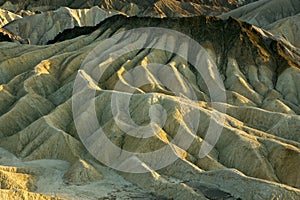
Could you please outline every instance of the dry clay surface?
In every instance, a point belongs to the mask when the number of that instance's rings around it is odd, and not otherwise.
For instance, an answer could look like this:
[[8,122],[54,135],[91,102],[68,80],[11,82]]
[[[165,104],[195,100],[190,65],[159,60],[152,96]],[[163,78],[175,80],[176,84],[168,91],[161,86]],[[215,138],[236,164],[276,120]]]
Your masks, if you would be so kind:
[[[226,13],[218,16],[226,20],[230,16],[240,19],[249,23],[263,28],[280,37],[286,38],[294,46],[299,47],[299,18],[300,6],[299,1],[295,0],[283,1],[285,0],[276,0],[270,1],[266,0],[254,1],[216,1],[212,2],[195,0],[190,2],[167,1],[145,2],[146,3],[126,1],[121,3],[113,1],[102,1],[84,4],[77,2],[57,2],[49,5],[40,10],[46,11],[41,13],[33,13],[41,6],[48,3],[42,1],[30,4],[26,8],[34,11],[25,11],[20,8],[21,4],[5,3],[1,7],[9,10],[0,10],[0,26],[11,33],[20,37],[18,40],[22,43],[39,44],[47,44],[48,40],[53,40],[57,34],[74,27],[94,26],[98,24],[107,17],[112,16],[118,13],[130,16],[174,17],[191,16],[206,14],[213,15],[221,12]],[[91,8],[89,9],[71,9],[66,7],[62,7],[55,12],[47,10],[57,8],[60,6],[70,6],[74,8]],[[229,9],[221,9],[222,6]],[[33,9],[36,5],[37,9]],[[21,19],[23,15],[25,19]],[[94,5],[98,6],[92,7]]]
[[295,15],[299,13],[300,11],[300,2],[297,0],[271,0],[273,1],[265,0],[261,0],[246,5],[226,13],[221,16],[223,18],[227,18],[230,16],[238,18],[244,21],[246,21],[254,25],[259,26],[265,26],[283,18]]
[[[54,44],[44,45],[22,44],[4,41],[0,45],[0,171],[0,198],[5,199],[11,198],[22,199],[97,199],[101,198],[146,199],[172,198],[177,199],[270,199],[276,197],[283,199],[300,199],[300,174],[299,170],[300,158],[300,91],[299,86],[300,82],[299,56],[293,47],[283,41],[277,41],[269,33],[250,25],[231,18],[225,21],[210,17],[197,17],[176,19],[130,18],[118,14],[107,19],[95,27],[75,27],[59,34],[58,31],[45,40],[37,40],[44,44],[53,39]],[[92,127],[88,121],[80,125],[92,136],[101,127],[107,137],[120,148],[132,152],[152,152],[173,142],[171,154],[178,158],[168,166],[159,170],[154,170],[146,162],[141,166],[149,173],[137,174],[121,172],[106,167],[94,158],[85,148],[76,129],[72,109],[72,97],[80,97],[88,90],[95,90],[94,102],[99,127]],[[167,46],[183,55],[189,55],[189,46],[193,46],[192,41],[183,43],[178,38],[159,32],[155,34],[137,32],[133,41],[127,39],[106,41],[122,31],[145,26],[173,29],[189,35],[206,49],[211,58],[203,57],[202,62],[209,70],[215,62],[226,91],[226,102],[211,103],[210,85],[205,83],[203,75],[181,56],[155,48]],[[155,119],[152,124],[156,128],[139,134],[151,133],[151,137],[142,139],[134,137],[119,127],[111,103],[114,94],[130,95],[130,102],[128,106],[130,117],[123,109],[119,110],[119,117],[129,117],[140,126],[149,124],[150,117]],[[210,153],[203,158],[199,158],[199,151],[211,122],[215,125],[223,127],[220,137]],[[107,60],[114,60],[101,77],[97,77],[105,65],[103,61],[87,56],[92,52],[108,52]],[[193,138],[193,142],[186,148],[173,140],[182,126],[187,138]],[[113,54],[136,44],[141,44],[152,47],[131,51],[117,59]],[[75,79],[78,73],[89,87],[74,94],[73,89]],[[91,116],[86,102],[75,109],[81,111],[77,118]],[[144,71],[137,76],[130,76],[129,71],[137,68],[141,66]],[[195,121],[186,116],[191,112],[200,113],[200,118]],[[217,75],[213,69],[206,75],[213,81]],[[158,104],[162,105],[166,112],[149,108]],[[138,88],[135,85],[145,80],[149,83]],[[82,64],[88,58],[88,68],[82,68]],[[161,64],[162,68],[152,67],[151,63]],[[189,97],[193,92],[197,99],[192,101]],[[34,32],[34,27],[28,25],[29,32]],[[72,14],[68,9],[62,8],[58,12],[66,11]],[[159,123],[164,120],[165,124],[161,128]],[[100,147],[99,152],[108,150]],[[173,90],[181,92],[177,96]],[[224,123],[220,124],[220,118],[224,119]],[[226,107],[226,112],[222,109],[222,105]],[[89,12],[81,11],[82,15]],[[81,31],[86,33],[78,36]]]
[[274,0],[270,1],[266,0],[259,0],[261,1],[254,2],[228,12],[220,16],[221,18],[225,19],[231,16],[242,20],[254,25],[264,28],[272,33],[285,38],[294,45],[299,48],[300,47],[299,38],[299,33],[300,27],[299,23],[300,3],[298,0]]
[[299,48],[300,48],[300,36],[299,38],[300,32],[300,14],[296,14],[298,15],[291,16],[277,21],[265,27],[265,29],[269,30],[270,32],[274,34],[278,34],[284,37],[294,45]]
[[52,40],[60,33],[67,29],[70,29],[76,27],[89,27],[95,26],[108,17],[116,14],[115,12],[107,11],[103,10],[98,7],[94,7],[90,9],[71,9],[63,7],[55,11],[47,12],[39,14],[31,15],[19,20],[14,21],[3,28],[13,34],[17,35],[22,38],[26,39],[27,43],[34,44],[47,44],[48,41]]

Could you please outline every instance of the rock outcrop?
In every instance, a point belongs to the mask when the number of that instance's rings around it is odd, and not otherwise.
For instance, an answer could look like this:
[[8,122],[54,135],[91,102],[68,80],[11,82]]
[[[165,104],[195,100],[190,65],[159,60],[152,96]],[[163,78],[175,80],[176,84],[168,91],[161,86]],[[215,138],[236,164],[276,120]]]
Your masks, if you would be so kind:
[[14,20],[22,18],[22,17],[18,15],[13,13],[6,10],[0,9],[0,28],[12,21],[14,21]]

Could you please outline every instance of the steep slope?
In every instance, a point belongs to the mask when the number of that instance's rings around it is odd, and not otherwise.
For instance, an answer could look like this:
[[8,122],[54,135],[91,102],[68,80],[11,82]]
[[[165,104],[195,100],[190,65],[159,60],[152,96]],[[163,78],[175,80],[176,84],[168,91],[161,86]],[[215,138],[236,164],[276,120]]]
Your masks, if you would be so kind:
[[[300,199],[299,167],[300,159],[300,126],[299,54],[296,49],[261,29],[232,18],[224,21],[213,17],[199,17],[168,19],[128,17],[117,15],[104,20],[94,27],[77,27],[66,29],[55,37],[51,45],[24,45],[3,41],[0,46],[0,114],[0,146],[17,156],[8,153],[1,155],[0,165],[20,167],[17,161],[44,163],[39,159],[57,159],[61,163],[48,174],[36,174],[42,182],[35,183],[38,189],[28,191],[50,195],[54,193],[61,198],[87,199],[105,197],[114,193],[130,195],[132,191],[125,187],[129,182],[139,187],[132,197],[152,198],[197,199],[270,199],[275,196],[284,199]],[[142,27],[155,27],[176,30],[191,37],[207,50],[195,51],[195,41],[182,39],[180,35],[155,29],[139,29],[134,32],[128,31]],[[160,149],[166,149],[158,154],[151,154],[158,163],[147,162],[141,153],[155,152]],[[116,185],[111,194],[98,192],[95,188],[100,188],[109,183]],[[211,126],[214,131],[221,131],[214,146],[214,138],[206,138]],[[203,146],[212,146],[212,151],[204,157],[198,156]],[[136,129],[126,125],[129,118],[140,128]],[[148,173],[141,174],[129,173],[134,168]],[[214,99],[226,93],[226,102]],[[157,165],[170,161],[165,167],[156,170]],[[115,169],[123,168],[123,172],[108,169],[103,164]],[[221,79],[225,87],[213,81]],[[134,156],[126,157],[127,152],[135,152]],[[197,64],[201,64],[203,70],[197,71]],[[54,186],[45,189],[47,181]],[[111,144],[118,148],[117,152],[113,151]],[[121,57],[115,57],[125,50]],[[113,98],[120,98],[120,104]],[[45,165],[51,169],[54,165]]]
[[61,1],[56,0],[54,1],[43,0],[37,1],[23,1],[11,0],[4,3],[2,7],[5,9],[15,12],[22,10],[43,11],[55,10],[61,7],[68,7],[76,9],[83,8],[90,8],[93,6],[98,6],[102,8],[111,10],[124,12],[126,14],[132,16],[154,16],[159,17],[170,16],[186,16],[204,14],[209,14],[213,15],[223,13],[229,10],[250,3],[256,0],[247,0],[243,1],[235,0],[216,0],[212,1],[206,0],[183,0],[185,1],[177,0],[153,0],[149,1],[129,0],[117,1],[119,0],[91,0],[87,1],[77,0],[73,1],[69,0]]
[[12,21],[14,21],[14,20],[22,18],[22,17],[16,14],[10,12],[6,10],[0,9],[0,28]]
[[212,6],[219,6],[228,8],[232,9],[246,5],[253,2],[258,1],[256,0],[229,0],[231,1],[225,0],[212,0],[214,1],[208,0],[185,0],[188,1],[196,3],[203,4],[204,4]]
[[294,45],[299,48],[300,48],[300,37],[299,39],[300,31],[300,14],[298,14],[293,16],[285,18],[284,18],[273,23],[264,27],[264,28],[268,30],[272,33],[274,34],[278,34],[283,36]]
[[18,36],[13,34],[6,30],[2,28],[0,28],[0,41],[4,41],[15,42],[24,44],[28,42],[27,41]]
[[94,7],[90,9],[71,9],[63,7],[55,11],[38,14],[26,17],[26,18],[14,21],[3,28],[11,33],[20,37],[27,41],[27,43],[34,44],[47,44],[48,41],[52,40],[60,33],[67,29],[78,27],[94,26],[98,24],[107,17],[112,16],[116,14],[109,11],[105,11],[97,7]]
[[300,13],[300,2],[297,0],[271,0],[273,1],[265,0],[259,0],[261,1],[254,2],[231,11],[224,14],[220,16],[221,18],[225,19],[229,17],[230,16],[241,19],[242,20],[254,25],[261,27],[268,25],[274,22],[283,18],[295,15],[299,13]]

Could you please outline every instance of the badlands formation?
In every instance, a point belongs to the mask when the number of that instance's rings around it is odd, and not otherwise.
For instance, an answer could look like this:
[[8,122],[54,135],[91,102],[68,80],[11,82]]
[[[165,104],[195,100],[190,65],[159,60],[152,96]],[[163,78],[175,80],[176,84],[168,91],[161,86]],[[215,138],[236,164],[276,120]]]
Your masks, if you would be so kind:
[[0,3],[1,7],[7,10],[14,12],[20,12],[21,10],[40,11],[44,11],[53,10],[57,9],[61,7],[67,7],[75,9],[84,8],[89,8],[93,6],[98,6],[101,8],[108,10],[115,10],[131,15],[145,16],[145,15],[165,17],[166,16],[170,17],[173,16],[186,16],[204,14],[220,14],[241,6],[249,3],[257,1],[257,0],[186,0],[149,0],[145,1],[135,0],[89,0],[85,1],[79,0],[63,0],[65,1],[57,0],[38,0],[40,1],[32,0],[27,0],[23,1],[17,0],[5,1],[1,0]]
[[[1,9],[0,55],[0,199],[182,199],[300,199],[300,59],[299,40],[296,36],[299,2],[291,0],[283,6],[281,0],[265,1],[216,1],[212,4],[207,1],[153,1],[147,6],[138,1],[122,1],[125,5],[110,1],[93,1],[88,5],[79,1],[61,1],[51,4],[47,1],[25,1],[28,5],[4,2]],[[230,10],[237,19],[225,14],[221,18],[185,12],[184,3],[212,9],[212,15]],[[281,9],[282,13],[277,16],[270,15],[270,19],[248,17],[262,15],[265,9]],[[159,16],[151,8],[162,11]],[[145,158],[150,154],[151,160]],[[249,24],[257,22],[256,26]]]

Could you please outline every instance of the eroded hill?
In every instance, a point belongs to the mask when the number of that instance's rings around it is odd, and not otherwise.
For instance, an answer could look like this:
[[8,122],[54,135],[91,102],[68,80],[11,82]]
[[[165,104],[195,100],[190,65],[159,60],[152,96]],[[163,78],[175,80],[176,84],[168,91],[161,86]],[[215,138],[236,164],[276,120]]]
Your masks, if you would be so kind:
[[[40,45],[13,43],[4,39],[0,46],[0,114],[0,145],[1,149],[0,164],[7,167],[0,168],[1,182],[0,197],[5,198],[18,194],[17,198],[38,199],[40,194],[65,199],[120,198],[124,196],[128,198],[220,199],[270,199],[277,195],[285,199],[300,199],[299,156],[300,151],[299,136],[300,124],[299,53],[293,46],[263,30],[235,19],[222,20],[214,17],[198,17],[163,19],[117,15],[101,20],[91,24],[83,19],[98,12],[71,12],[67,8],[55,12],[76,13],[70,17],[70,21],[80,14],[83,21],[90,25],[80,26],[80,20],[58,30],[45,23],[53,31],[51,37],[44,37]],[[156,170],[152,162],[147,163],[142,156],[114,161],[110,155],[108,143],[103,143],[105,137],[120,149],[137,153],[153,152],[167,146],[166,152],[154,156],[153,160],[168,161],[169,156],[177,158],[164,168]],[[203,158],[199,157],[202,146],[212,144],[214,139],[206,138],[211,123],[221,132],[211,152]],[[193,52],[195,43],[191,40],[186,41],[175,35],[152,31],[146,27],[163,28],[180,32],[192,38],[204,48],[199,52]],[[95,118],[88,120],[92,114],[88,100],[76,105],[75,99],[86,97],[91,90],[95,94],[90,98],[95,105]],[[151,129],[142,128],[135,132],[121,125],[129,119],[139,126],[151,125]],[[33,33],[39,34],[35,26],[24,25],[27,29],[22,39],[34,38]],[[138,164],[139,169],[149,172],[142,174],[127,173],[130,169],[129,161]],[[226,95],[226,102],[216,101],[212,88]],[[116,97],[130,100],[128,104],[111,105]],[[110,169],[104,165],[123,166],[124,172]],[[221,80],[221,85],[210,84],[208,80]],[[21,27],[17,20],[6,27]],[[133,35],[121,34],[137,28]],[[117,53],[124,50],[128,53],[116,58]],[[147,138],[137,138],[135,134],[152,136]],[[76,81],[79,76],[81,85],[76,90]],[[203,71],[197,71],[198,58]],[[148,48],[134,49],[135,45]],[[99,124],[90,123],[96,118]],[[199,113],[190,117],[190,113]],[[161,49],[168,46],[168,51]],[[108,57],[97,57],[103,54]],[[105,68],[107,61],[110,67]]]

